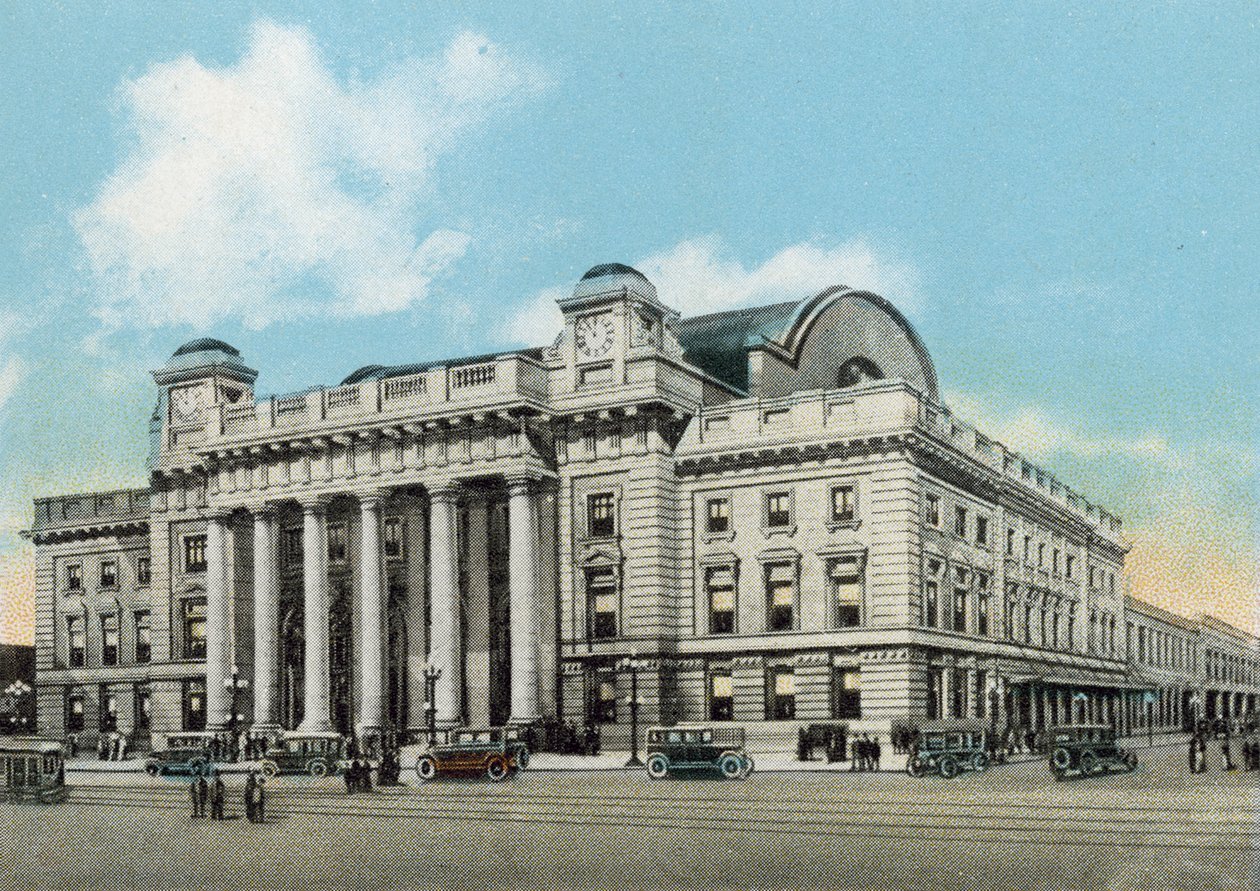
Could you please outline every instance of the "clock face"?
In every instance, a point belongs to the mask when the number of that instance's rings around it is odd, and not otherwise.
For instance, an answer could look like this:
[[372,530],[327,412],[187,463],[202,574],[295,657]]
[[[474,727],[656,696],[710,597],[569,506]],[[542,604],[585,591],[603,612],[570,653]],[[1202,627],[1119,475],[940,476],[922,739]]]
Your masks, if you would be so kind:
[[189,387],[171,390],[171,402],[173,418],[178,422],[187,422],[196,419],[205,402],[205,392],[203,387]]
[[585,358],[595,358],[607,354],[613,345],[615,337],[614,324],[610,315],[587,316],[576,321],[574,331],[576,349],[579,356]]

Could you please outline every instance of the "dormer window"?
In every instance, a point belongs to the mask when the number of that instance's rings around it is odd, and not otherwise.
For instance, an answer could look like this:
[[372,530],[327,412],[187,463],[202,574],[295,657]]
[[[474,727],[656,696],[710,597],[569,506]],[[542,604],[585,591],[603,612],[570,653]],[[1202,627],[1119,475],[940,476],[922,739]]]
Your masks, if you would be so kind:
[[881,369],[871,360],[862,356],[856,356],[846,361],[840,368],[837,374],[837,387],[843,389],[860,386],[866,383],[883,379],[884,375]]

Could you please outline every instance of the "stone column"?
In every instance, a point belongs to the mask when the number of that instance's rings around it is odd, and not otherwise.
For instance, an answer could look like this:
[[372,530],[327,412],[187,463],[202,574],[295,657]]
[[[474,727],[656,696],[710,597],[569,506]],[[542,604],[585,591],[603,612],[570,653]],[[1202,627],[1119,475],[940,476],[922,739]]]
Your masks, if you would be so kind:
[[539,713],[540,610],[537,560],[538,555],[537,507],[535,503],[534,481],[528,478],[508,479],[509,495],[509,560],[511,675],[511,722],[523,724],[539,720]]
[[221,730],[230,726],[231,692],[225,685],[231,678],[231,643],[230,639],[231,617],[230,589],[232,569],[228,545],[230,516],[229,512],[214,512],[209,517],[206,541],[206,719],[208,729]]
[[304,691],[303,718],[298,729],[302,732],[323,732],[332,730],[330,710],[330,603],[326,517],[326,502],[322,500],[303,501],[304,621]]
[[379,736],[384,720],[384,684],[385,592],[381,538],[381,497],[377,492],[359,496],[361,530],[359,602],[357,613],[361,644],[359,713],[358,732],[363,741]]
[[278,524],[274,507],[264,506],[254,512],[254,563],[254,718],[253,731],[258,734],[273,734],[279,731],[279,601]]
[[462,721],[462,650],[460,632],[460,601],[457,533],[459,487],[452,485],[430,490],[430,589],[432,608],[432,628],[431,661],[440,671],[435,690],[436,722],[443,726],[454,726]]
[[466,552],[467,568],[467,634],[465,658],[465,675],[467,690],[469,720],[472,725],[485,725],[489,723],[490,659],[489,535],[488,508],[484,495],[471,493],[467,502],[468,518],[468,536]]

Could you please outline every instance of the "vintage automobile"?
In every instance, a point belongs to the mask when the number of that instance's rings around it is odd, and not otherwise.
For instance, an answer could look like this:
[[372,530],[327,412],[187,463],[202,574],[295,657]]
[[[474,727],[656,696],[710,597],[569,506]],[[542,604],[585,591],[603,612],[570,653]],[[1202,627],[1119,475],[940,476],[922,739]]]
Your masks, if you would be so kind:
[[917,727],[918,733],[911,743],[906,771],[912,776],[921,777],[933,772],[947,779],[955,778],[962,770],[985,771],[990,765],[988,730],[980,722],[957,719],[924,722]]
[[60,801],[66,795],[65,782],[64,751],[61,743],[51,740],[28,737],[0,738],[0,801],[49,803]]
[[185,774],[196,776],[207,772],[215,760],[212,756],[212,743],[216,734],[206,731],[187,731],[167,734],[165,748],[155,750],[145,759],[144,768],[149,775],[156,776],[163,774]]
[[1117,746],[1115,729],[1108,725],[1080,724],[1051,728],[1047,733],[1046,750],[1048,754],[1050,768],[1056,780],[1063,780],[1070,774],[1081,776],[1114,771],[1132,772],[1137,766],[1138,760],[1134,753]]
[[727,778],[745,778],[752,772],[755,763],[745,750],[745,732],[743,727],[719,727],[704,725],[677,725],[666,727],[650,727],[647,732],[645,767],[649,776],[655,779],[664,778],[673,770],[714,770]]
[[264,757],[258,760],[258,767],[265,777],[273,777],[282,773],[305,773],[316,778],[338,773],[342,756],[343,737],[334,732],[285,732],[276,744],[269,747]]
[[432,780],[441,773],[458,774],[483,774],[492,781],[499,782],[529,765],[530,751],[516,728],[498,727],[456,728],[449,731],[446,742],[435,745],[420,755],[416,763],[416,775],[423,781]]

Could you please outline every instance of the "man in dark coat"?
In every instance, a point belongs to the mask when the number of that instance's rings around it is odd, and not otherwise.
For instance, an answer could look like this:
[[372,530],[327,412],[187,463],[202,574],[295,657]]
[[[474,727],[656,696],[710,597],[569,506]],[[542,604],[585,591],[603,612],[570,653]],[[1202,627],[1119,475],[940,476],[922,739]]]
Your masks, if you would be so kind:
[[1192,734],[1189,740],[1188,756],[1190,773],[1197,773],[1198,757],[1198,752],[1199,738],[1197,734]]
[[265,777],[259,777],[254,790],[254,814],[255,822],[260,823],[265,822],[265,800],[266,796],[265,787]]
[[256,774],[252,770],[247,777],[243,795],[244,807],[247,819],[251,822],[255,822],[254,805],[254,792],[256,785]]
[[868,769],[872,771],[878,771],[881,758],[881,748],[877,735],[870,741]]
[[225,815],[224,811],[225,803],[226,791],[221,774],[216,771],[210,793],[211,815],[211,819],[218,820],[225,820]]
[[196,796],[196,815],[202,817],[206,817],[206,808],[209,795],[209,788],[204,776],[199,774],[193,782],[193,786]]
[[191,818],[197,818],[202,816],[202,802],[198,785],[200,778],[195,778],[189,785],[189,790],[191,805]]

